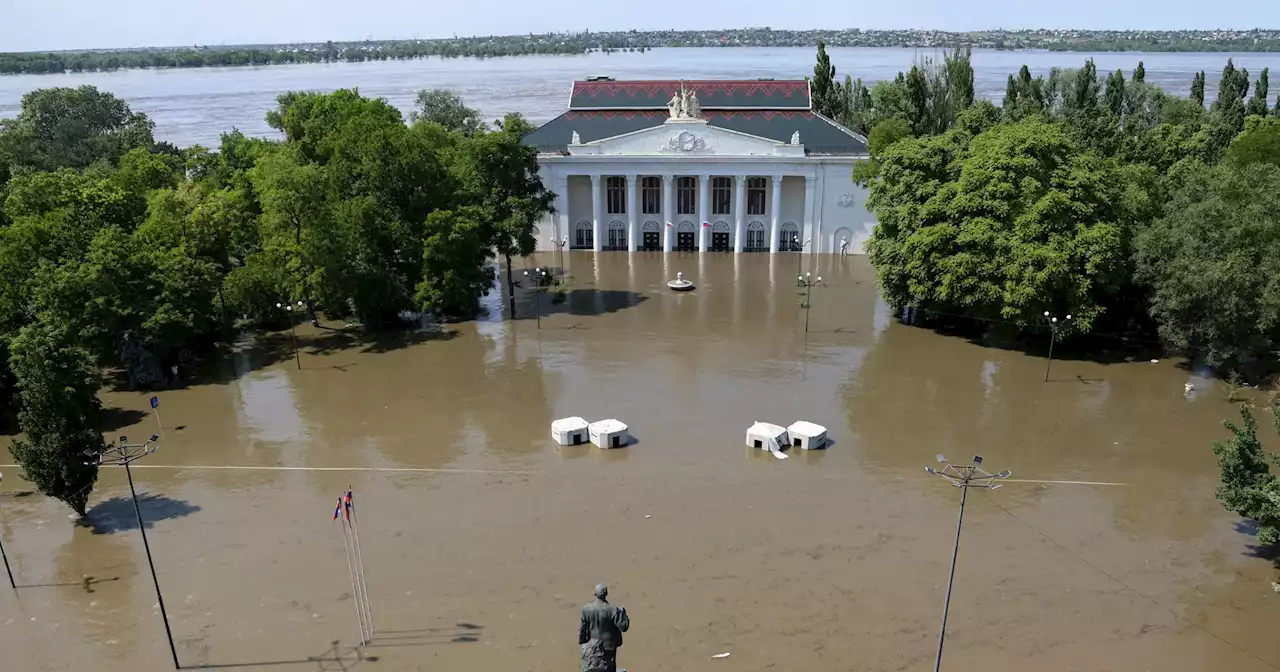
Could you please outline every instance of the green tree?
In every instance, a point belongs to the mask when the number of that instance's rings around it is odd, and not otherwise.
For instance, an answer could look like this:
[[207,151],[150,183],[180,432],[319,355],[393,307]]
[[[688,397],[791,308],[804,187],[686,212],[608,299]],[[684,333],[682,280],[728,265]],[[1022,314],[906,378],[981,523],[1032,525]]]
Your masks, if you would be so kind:
[[435,312],[451,319],[469,318],[475,314],[477,307],[477,297],[487,293],[493,283],[493,274],[487,265],[492,256],[491,248],[486,245],[488,235],[484,221],[487,215],[481,207],[465,206],[455,211],[443,210],[434,212],[428,217],[422,262],[423,268],[422,278],[416,290],[415,300],[419,310]]
[[10,444],[10,451],[22,470],[22,477],[33,483],[41,493],[67,503],[77,514],[84,515],[89,497],[98,474],[98,467],[89,455],[100,453],[104,446],[96,427],[100,406],[96,394],[101,381],[90,353],[74,344],[67,331],[42,323],[34,323],[21,329],[11,345],[11,363],[22,401],[19,423],[26,436]]
[[1108,76],[1104,95],[1106,107],[1117,119],[1122,116],[1125,110],[1125,79],[1122,71],[1118,69]]
[[1203,108],[1205,101],[1205,84],[1206,80],[1204,71],[1200,71],[1194,75],[1191,87],[1190,99],[1195,102]]
[[1246,119],[1245,130],[1232,141],[1225,154],[1225,160],[1239,168],[1245,168],[1248,164],[1263,163],[1280,166],[1280,117],[1250,117]]
[[1269,68],[1263,68],[1258,79],[1255,84],[1254,89],[1254,94],[1250,99],[1246,108],[1246,115],[1266,116],[1268,112],[1269,74]]
[[1135,83],[1141,83],[1145,82],[1145,70],[1143,62],[1139,61],[1132,75],[1132,81]]
[[153,124],[145,115],[132,112],[127,104],[108,93],[98,91],[95,87],[86,85],[78,88],[57,88],[36,90],[24,95],[16,119],[0,120],[0,157],[7,158],[11,171],[19,166],[47,172],[61,168],[85,168],[101,160],[112,165],[129,150],[139,148],[150,149],[154,143],[152,135]]
[[813,77],[810,81],[810,92],[813,110],[830,118],[837,119],[841,118],[843,112],[839,107],[839,97],[836,84],[836,68],[831,62],[826,50],[825,43],[820,39],[817,44],[817,54]]
[[1131,179],[1113,164],[1079,150],[1059,126],[1028,118],[1015,124],[1001,124],[973,138],[961,128],[934,138],[899,140],[881,154],[879,176],[872,181],[868,206],[880,221],[867,247],[886,300],[896,308],[912,306],[1031,324],[1046,310],[1073,314],[1072,328],[1085,332],[1093,330],[1126,279],[1126,234],[1142,195],[1133,193]]
[[411,123],[426,122],[437,123],[447,130],[464,134],[469,136],[484,132],[487,128],[478,110],[466,106],[460,96],[446,89],[425,89],[419,91],[415,102],[416,108],[410,114]]
[[1280,168],[1270,163],[1249,163],[1242,166],[1192,166],[1174,173],[1164,216],[1143,229],[1135,239],[1136,277],[1150,289],[1149,311],[1165,344],[1222,369],[1253,377],[1265,375],[1274,365],[1274,343],[1280,340],[1280,286],[1273,280],[1280,275]]
[[1240,409],[1243,421],[1240,425],[1225,419],[1222,424],[1232,433],[1232,438],[1213,442],[1213,450],[1219,465],[1221,484],[1217,489],[1216,496],[1228,510],[1258,523],[1258,540],[1264,544],[1280,544],[1280,484],[1270,469],[1270,465],[1277,462],[1277,456],[1266,452],[1257,436],[1257,422],[1246,404],[1241,404]]

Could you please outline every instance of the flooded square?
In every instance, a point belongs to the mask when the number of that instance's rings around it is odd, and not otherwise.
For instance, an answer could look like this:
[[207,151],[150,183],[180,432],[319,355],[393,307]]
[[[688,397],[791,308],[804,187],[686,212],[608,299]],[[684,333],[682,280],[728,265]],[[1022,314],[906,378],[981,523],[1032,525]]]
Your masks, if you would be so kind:
[[[993,347],[899,323],[876,295],[874,272],[863,256],[569,252],[527,260],[528,266],[563,267],[572,279],[561,302],[518,289],[513,320],[502,290],[486,297],[487,317],[438,330],[367,340],[337,324],[298,327],[300,369],[288,333],[247,336],[210,379],[161,393],[162,449],[133,468],[181,664],[226,669],[569,670],[578,667],[577,611],[600,581],[633,618],[618,662],[634,672],[701,670],[930,670],[941,613],[960,491],[923,471],[938,453],[1014,472],[1003,489],[968,497],[943,667],[1001,672],[1089,670],[1262,671],[1280,666],[1272,563],[1255,555],[1249,530],[1213,498],[1219,478],[1210,446],[1236,412],[1219,384],[1193,376],[1172,361],[1105,363],[1060,358],[1044,383],[1044,354]],[[7,466],[0,497],[0,531],[21,590],[0,595],[0,645],[7,670],[162,670],[170,657],[123,472],[105,468],[90,503],[90,527],[73,526],[63,505],[33,493]],[[358,654],[356,617],[333,500],[351,485],[360,503],[360,531],[376,635]],[[790,450],[786,461],[744,445],[743,432],[757,420],[786,426],[801,419],[827,427],[831,445],[821,451]],[[620,419],[635,438],[626,448],[557,447],[549,423],[566,416]],[[111,436],[145,437],[157,429],[145,392],[105,392]],[[795,278],[806,271],[825,280],[811,291],[808,333]],[[666,289],[679,271],[698,288],[685,294]]]

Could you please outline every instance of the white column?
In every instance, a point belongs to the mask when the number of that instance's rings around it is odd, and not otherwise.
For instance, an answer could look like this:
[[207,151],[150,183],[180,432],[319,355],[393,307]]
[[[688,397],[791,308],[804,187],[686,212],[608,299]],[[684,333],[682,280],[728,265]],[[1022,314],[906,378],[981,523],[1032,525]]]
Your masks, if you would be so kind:
[[637,247],[637,220],[638,216],[637,197],[639,186],[639,180],[637,175],[633,174],[626,175],[627,185],[627,203],[626,205],[628,217],[627,246],[627,251],[634,251]]
[[783,176],[774,174],[771,178],[772,183],[771,204],[771,223],[769,248],[770,252],[776,254],[779,250],[780,222],[782,198],[782,186]]
[[600,252],[602,248],[602,193],[601,180],[602,176],[599,174],[591,174],[593,218],[593,251]]
[[[802,247],[801,252],[812,253],[815,242],[811,240],[814,234],[814,227],[816,208],[815,209],[817,180],[811,175],[805,175],[805,198],[804,221],[801,227],[801,235],[800,242]],[[804,240],[810,240],[809,246],[804,246]]]
[[744,219],[746,204],[746,186],[747,176],[739,175],[733,178],[735,181],[735,198],[733,207],[735,216],[734,253],[742,253],[744,248]]
[[702,224],[710,222],[710,175],[703,174],[698,177],[699,181],[700,196],[699,205],[699,220],[698,225],[699,241],[698,246],[699,252],[707,252],[709,248],[709,242],[708,227]]
[[553,227],[552,236],[553,242],[552,251],[556,249],[558,244],[570,235],[569,230],[570,223],[569,214],[568,175],[560,175],[553,181],[556,198],[556,206],[557,212],[553,219]]
[[663,184],[663,210],[664,214],[663,251],[672,251],[676,224],[675,179],[674,175],[668,174],[662,176]]

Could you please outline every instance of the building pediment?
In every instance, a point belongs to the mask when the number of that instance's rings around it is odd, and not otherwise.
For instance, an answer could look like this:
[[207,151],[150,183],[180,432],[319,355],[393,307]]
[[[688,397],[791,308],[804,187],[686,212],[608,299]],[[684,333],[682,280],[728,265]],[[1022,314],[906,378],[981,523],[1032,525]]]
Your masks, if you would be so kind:
[[804,156],[802,138],[793,137],[792,142],[784,143],[771,139],[713,126],[702,120],[672,119],[658,126],[584,143],[572,141],[567,148],[570,155],[608,155],[689,157],[716,156]]

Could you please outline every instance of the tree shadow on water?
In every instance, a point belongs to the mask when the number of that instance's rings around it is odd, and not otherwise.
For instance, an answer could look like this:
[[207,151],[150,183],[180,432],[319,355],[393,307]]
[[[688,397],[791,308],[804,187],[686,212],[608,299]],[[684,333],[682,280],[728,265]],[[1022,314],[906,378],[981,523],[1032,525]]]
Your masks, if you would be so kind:
[[[648,300],[648,296],[636,292],[617,290],[574,289],[559,293],[548,289],[540,300],[541,318],[561,314],[592,316],[613,313],[635,307]],[[517,310],[515,320],[535,320],[535,304],[531,295],[523,300]]]
[[[137,529],[137,521],[131,497],[114,497],[99,502],[89,509],[82,523],[92,529],[93,534],[110,534]],[[138,495],[138,505],[144,522],[148,528],[153,527],[156,521],[184,517],[201,510],[198,505],[194,505],[182,500],[176,500],[163,495],[154,495],[146,493]]]
[[139,423],[149,415],[146,411],[134,409],[127,409],[115,407],[101,409],[99,416],[98,429],[102,432],[113,432]]

